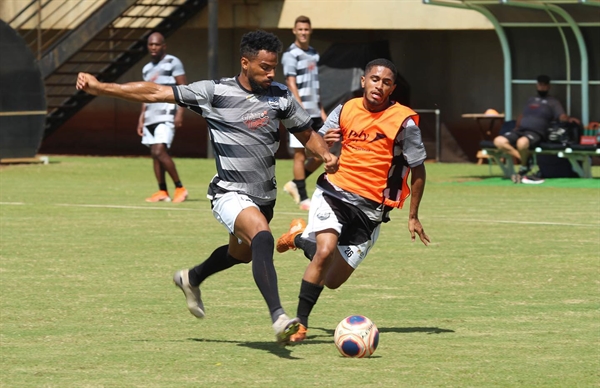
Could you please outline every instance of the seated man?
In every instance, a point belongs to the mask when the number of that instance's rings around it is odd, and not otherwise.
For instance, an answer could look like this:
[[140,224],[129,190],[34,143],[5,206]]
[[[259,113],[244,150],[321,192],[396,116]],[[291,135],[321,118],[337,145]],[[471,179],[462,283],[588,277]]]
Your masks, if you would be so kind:
[[521,183],[522,178],[531,170],[530,147],[535,147],[547,139],[548,131],[552,122],[557,121],[565,122],[572,121],[579,123],[577,119],[569,117],[565,112],[560,102],[555,98],[548,95],[550,87],[550,78],[544,74],[537,77],[537,96],[533,96],[529,98],[523,112],[517,120],[515,130],[496,137],[493,144],[499,149],[519,160],[521,164],[518,173],[511,176],[514,183]]

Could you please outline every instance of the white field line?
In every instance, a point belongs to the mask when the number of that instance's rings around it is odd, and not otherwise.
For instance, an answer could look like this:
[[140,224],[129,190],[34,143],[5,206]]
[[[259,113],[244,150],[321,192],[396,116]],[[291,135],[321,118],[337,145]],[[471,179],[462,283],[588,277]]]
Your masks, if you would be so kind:
[[578,226],[584,227],[595,226],[600,225],[600,222],[594,223],[583,224],[577,223],[553,222],[541,221],[527,221],[505,220],[478,219],[464,219],[448,217],[428,217],[431,219],[447,220],[453,222],[481,223],[496,224],[507,224],[530,225],[536,225],[559,226]]
[[[451,217],[434,217],[421,218],[421,220],[431,219],[434,220],[441,220],[455,222],[490,224],[506,224],[529,225],[563,226],[585,227],[596,226],[600,225],[600,222],[583,224],[583,223],[548,222],[546,221],[528,221],[506,220],[476,219],[463,219]],[[76,204],[56,204],[56,206],[73,207],[98,208],[117,209],[144,210],[148,210],[203,211],[203,209],[198,209],[175,207],[157,207],[135,206],[113,205]],[[295,217],[304,217],[309,214],[306,212],[289,212],[282,211],[275,213],[278,215],[287,215]],[[25,205],[25,203],[19,202],[0,202],[0,205]]]
[[165,210],[172,211],[170,210],[181,211],[198,211],[199,209],[186,208],[176,207],[153,207],[135,206],[113,205],[105,205],[83,204],[56,204],[56,206],[73,207],[97,208],[120,209],[143,210]]

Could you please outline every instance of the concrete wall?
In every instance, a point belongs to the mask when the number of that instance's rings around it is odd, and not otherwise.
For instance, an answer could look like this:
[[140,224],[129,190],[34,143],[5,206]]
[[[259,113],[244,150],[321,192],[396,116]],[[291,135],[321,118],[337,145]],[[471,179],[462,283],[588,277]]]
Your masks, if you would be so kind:
[[[466,27],[483,17],[474,11],[460,11],[462,16],[449,18],[451,9],[422,5],[419,0],[396,1],[393,6],[396,16],[392,23],[386,15],[381,24],[391,28],[375,29],[372,22],[367,28],[360,23],[368,9],[357,7],[355,3],[371,4],[371,12],[381,14],[388,10],[389,1],[350,2],[354,7],[347,7],[337,13],[344,13],[345,28],[327,29],[318,23],[332,23],[332,11],[308,12],[307,2],[270,0],[258,1],[222,0],[219,4],[219,76],[232,76],[239,72],[239,42],[242,34],[257,27],[276,33],[286,46],[294,40],[290,29],[296,14],[305,13],[312,18],[315,29],[311,43],[323,54],[332,43],[389,40],[392,58],[411,87],[411,107],[442,110],[443,131],[442,161],[474,160],[482,136],[478,122],[460,117],[464,113],[482,113],[489,108],[504,112],[503,60],[499,41],[495,31],[489,28],[453,30],[423,29],[404,29],[407,20],[416,15],[415,10],[431,12],[428,27],[441,25],[440,19],[467,20]],[[103,98],[97,98],[43,143],[41,153],[74,152],[85,154],[147,154],[147,149],[141,145],[135,131],[139,110],[137,104]],[[566,79],[565,56],[560,36],[556,29],[519,28],[507,31],[512,50],[514,78],[533,79],[543,72],[555,79]],[[168,39],[168,52],[181,58],[190,81],[207,78],[207,12],[203,12]],[[186,111],[184,127],[178,131],[172,150],[175,156],[202,157],[206,155],[206,129],[203,118]],[[590,57],[590,79],[600,79],[600,28],[583,28]],[[515,117],[519,114],[527,97],[535,92],[534,85],[514,85],[513,90],[513,110]],[[425,142],[430,156],[435,158],[433,119],[424,115],[423,128]],[[590,90],[591,104],[591,121],[600,121],[600,86],[591,86]],[[579,52],[573,49],[570,54],[571,78],[580,78]],[[573,87],[571,93],[571,115],[580,115],[580,88]],[[141,79],[141,69],[147,58],[121,78],[119,82],[135,81]],[[566,86],[555,84],[551,92],[567,105]],[[284,141],[278,157],[288,157]],[[337,2],[317,2],[324,7]],[[567,40],[573,41],[572,35],[566,30]],[[276,80],[283,81],[280,71]],[[346,15],[349,8],[354,11]]]

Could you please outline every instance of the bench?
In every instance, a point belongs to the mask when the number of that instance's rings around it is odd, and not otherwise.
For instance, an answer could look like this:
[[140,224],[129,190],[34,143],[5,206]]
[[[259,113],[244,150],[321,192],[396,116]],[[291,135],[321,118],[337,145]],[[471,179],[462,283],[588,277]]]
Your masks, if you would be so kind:
[[[591,170],[592,156],[600,156],[600,150],[597,145],[581,145],[577,144],[567,145],[552,143],[541,143],[539,146],[531,149],[535,164],[537,165],[537,160],[536,156],[541,154],[552,155],[567,159],[570,163],[573,170],[580,178],[592,178]],[[490,168],[490,175],[492,162],[497,164],[500,168],[505,178],[510,178],[515,172],[513,157],[496,148],[492,141],[482,141],[480,144],[482,154],[487,155]]]

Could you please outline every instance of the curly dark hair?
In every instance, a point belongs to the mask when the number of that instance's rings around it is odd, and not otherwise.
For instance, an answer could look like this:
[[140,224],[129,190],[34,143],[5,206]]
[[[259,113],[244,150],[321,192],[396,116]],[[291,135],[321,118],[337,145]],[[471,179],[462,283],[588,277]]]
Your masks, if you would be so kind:
[[257,56],[259,51],[264,50],[268,52],[280,53],[282,50],[282,43],[276,35],[262,30],[258,30],[250,32],[243,35],[240,46],[240,53],[242,57],[253,58]]
[[397,76],[397,70],[394,64],[390,61],[386,59],[382,58],[378,58],[367,63],[366,67],[365,68],[365,74],[367,74],[373,67],[378,66],[382,66],[387,68],[393,73],[394,81],[395,83]]

